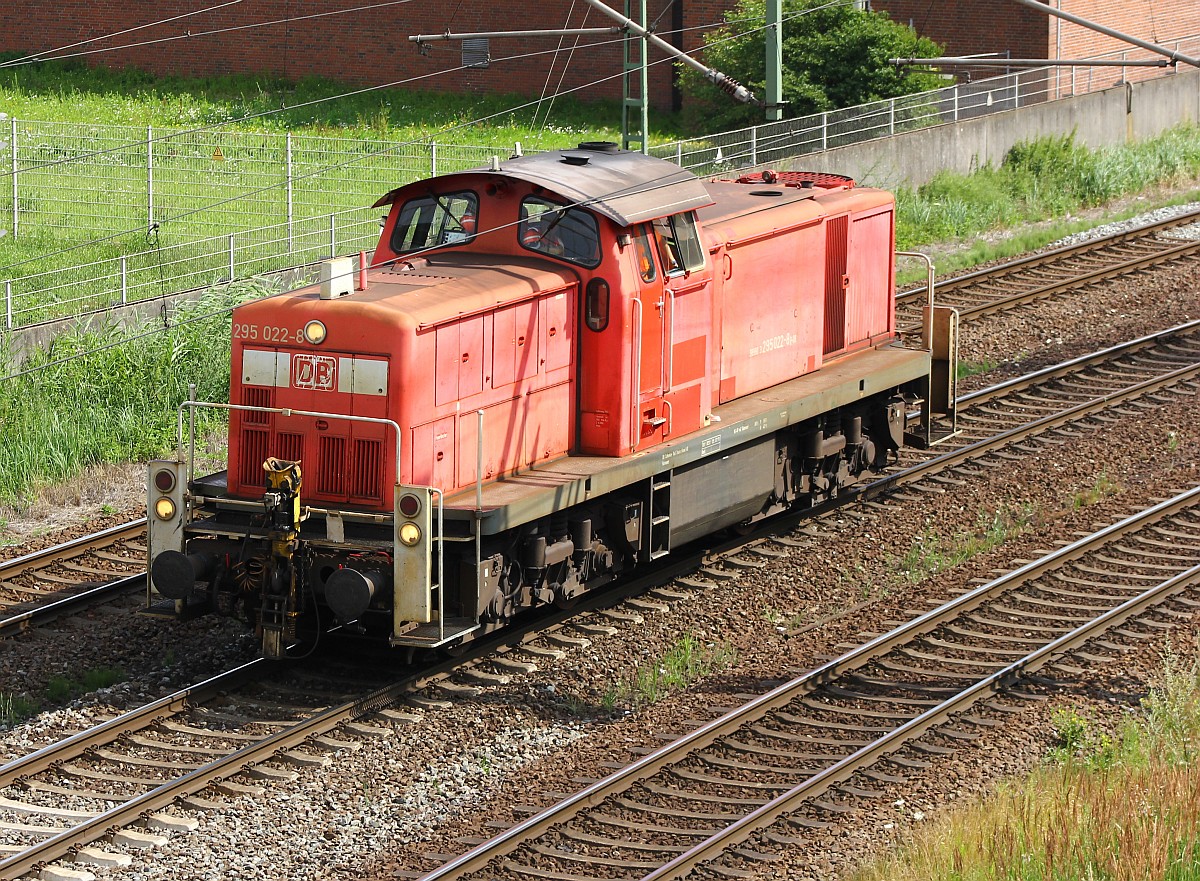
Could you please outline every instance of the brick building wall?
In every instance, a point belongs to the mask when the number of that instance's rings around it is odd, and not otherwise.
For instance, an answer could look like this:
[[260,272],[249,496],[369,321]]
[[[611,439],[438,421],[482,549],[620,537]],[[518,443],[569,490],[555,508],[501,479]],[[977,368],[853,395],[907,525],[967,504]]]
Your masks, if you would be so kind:
[[[1011,57],[1081,59],[1129,49],[1129,58],[1155,58],[1151,53],[1084,27],[1007,0],[872,0],[872,9],[889,13],[893,20],[913,26],[919,33],[945,45],[947,55],[965,55],[988,52],[1007,52]],[[1177,40],[1200,36],[1200,4],[1192,0],[1050,0],[1050,5],[1136,37],[1174,47]],[[1081,88],[1086,77],[1094,89],[1122,81],[1121,68],[1077,69]],[[1125,80],[1137,80],[1160,73],[1153,69],[1127,68],[1124,73]],[[1057,74],[1064,91],[1069,91],[1071,72],[1064,68]],[[977,69],[977,76],[991,75],[998,71]],[[1190,54],[1195,54],[1200,40],[1192,40]]]
[[[263,71],[294,79],[316,74],[363,85],[414,79],[411,89],[530,94],[575,89],[569,99],[620,98],[623,51],[617,35],[582,37],[573,53],[574,37],[492,39],[490,43],[491,66],[461,70],[461,42],[432,42],[424,55],[407,38],[412,34],[614,26],[615,22],[582,3],[563,0],[444,3],[444,12],[431,12],[427,3],[397,3],[358,13],[311,17],[348,8],[345,0],[258,0],[101,40],[79,48],[98,49],[156,40],[163,42],[83,56],[92,62],[114,67],[132,65],[158,73],[201,76]],[[53,5],[32,0],[7,0],[0,4],[0,51],[40,52],[167,19],[197,8],[194,0],[164,0],[151,4],[104,0],[57,0]],[[648,0],[648,18],[663,32],[676,30],[681,19],[693,27],[718,21],[731,0],[698,2],[659,0]],[[672,105],[672,66],[665,61],[651,67],[650,96],[657,107]],[[699,43],[702,31],[689,31],[684,40],[689,48]],[[650,61],[659,61],[666,56],[651,48]],[[302,14],[308,18],[283,23]],[[519,60],[512,56],[539,53]],[[248,29],[261,22],[278,22]]]
[[[151,41],[148,45],[84,56],[87,60],[111,66],[134,65],[160,74],[207,75],[264,71],[295,79],[314,74],[369,86],[412,79],[409,89],[532,94],[578,88],[562,101],[621,97],[622,48],[616,38],[585,37],[572,54],[573,38],[559,38],[491,40],[491,66],[461,70],[461,44],[434,42],[424,56],[406,39],[410,34],[425,33],[610,26],[613,22],[580,2],[515,0],[487,3],[454,0],[435,13],[426,2],[398,2],[351,14],[323,15],[348,8],[344,0],[261,0],[238,4],[78,47],[87,50]],[[951,55],[1005,50],[1015,57],[1081,57],[1121,47],[1119,42],[1006,0],[872,0],[872,7],[946,45]],[[36,0],[5,0],[0,5],[0,51],[40,52],[163,20],[195,10],[194,0],[160,0],[154,5],[118,0],[57,0],[53,5]],[[1148,39],[1169,41],[1200,32],[1200,4],[1192,0],[1053,0],[1064,8]],[[648,0],[649,17],[661,35],[690,51],[700,44],[704,33],[736,4],[731,0]],[[651,98],[657,108],[674,104],[672,67],[658,50],[652,49]],[[1092,74],[1093,84],[1121,78],[1116,69]],[[541,54],[521,59],[511,57],[532,51]],[[1147,75],[1131,69],[1129,78]]]

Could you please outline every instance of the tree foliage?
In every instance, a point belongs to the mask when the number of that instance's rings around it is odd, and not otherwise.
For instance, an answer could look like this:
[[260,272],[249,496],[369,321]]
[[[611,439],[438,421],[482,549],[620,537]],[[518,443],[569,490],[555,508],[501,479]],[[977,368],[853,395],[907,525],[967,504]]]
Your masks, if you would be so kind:
[[[937,88],[946,84],[936,74],[891,66],[889,59],[899,57],[933,57],[941,53],[941,47],[881,13],[860,10],[846,0],[783,0],[783,63],[782,86],[785,117],[800,116]],[[765,0],[741,0],[726,16],[725,25],[708,34],[700,57],[704,63],[747,85],[761,98],[765,88]],[[762,122],[762,109],[737,104],[689,67],[681,67],[681,86],[687,97],[688,123],[710,131]]]

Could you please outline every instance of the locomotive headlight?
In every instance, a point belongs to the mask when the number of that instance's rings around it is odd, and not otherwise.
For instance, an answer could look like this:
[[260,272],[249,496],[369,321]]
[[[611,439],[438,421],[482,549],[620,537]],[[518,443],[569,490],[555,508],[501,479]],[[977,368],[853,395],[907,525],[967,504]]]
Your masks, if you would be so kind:
[[171,470],[167,469],[161,469],[154,474],[154,485],[161,493],[169,493],[174,489],[176,481],[175,473]]
[[406,517],[413,518],[417,516],[421,509],[421,503],[419,497],[411,493],[401,496],[398,507],[401,513]]
[[414,523],[409,522],[401,525],[398,531],[398,535],[399,539],[405,546],[412,547],[418,544],[421,539],[421,529]]
[[326,340],[327,332],[325,325],[321,321],[313,320],[306,323],[303,331],[306,341],[316,346]]
[[172,519],[176,512],[176,505],[172,499],[164,497],[157,500],[154,506],[154,510],[157,517],[162,520],[167,521]]

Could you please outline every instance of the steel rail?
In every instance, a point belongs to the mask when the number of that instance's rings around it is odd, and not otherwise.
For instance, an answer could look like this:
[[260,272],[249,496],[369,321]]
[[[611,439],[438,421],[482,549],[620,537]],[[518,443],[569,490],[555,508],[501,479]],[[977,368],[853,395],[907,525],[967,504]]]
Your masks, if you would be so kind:
[[144,589],[146,573],[143,572],[117,579],[23,612],[0,619],[0,637],[11,636],[31,628],[42,626],[52,621],[109,600],[115,595],[127,590],[132,592]]
[[[90,588],[13,615],[0,618],[0,637],[10,636],[103,602],[126,590],[131,590],[141,586],[146,573],[141,572]],[[133,536],[145,529],[146,521],[144,517],[18,557],[0,563],[0,580],[32,569],[40,569],[66,558],[70,558]]]
[[1149,254],[1136,257],[1123,262],[1094,270],[1006,297],[975,305],[958,306],[960,320],[971,320],[1071,290],[1083,287],[1116,277],[1131,274],[1139,270],[1195,255],[1200,252],[1200,239]]
[[[511,645],[516,645],[544,630],[557,626],[584,612],[603,608],[694,570],[701,564],[703,551],[667,562],[609,591],[585,595],[569,609],[556,609],[471,643],[465,656],[441,660],[359,698],[326,710],[134,798],[5,859],[0,859],[0,879],[16,879],[44,863],[59,859],[150,812],[158,810],[213,783],[340,725],[400,701],[403,696],[466,663]],[[10,777],[18,780],[124,734],[153,723],[172,707],[179,709],[203,695],[217,692],[264,669],[274,669],[278,664],[260,658],[71,737],[61,745],[53,745],[0,768],[0,789]]]
[[[688,755],[711,745],[728,732],[738,729],[860,667],[965,612],[971,611],[993,596],[1156,521],[1200,502],[1199,486],[1079,540],[955,598],[885,634],[750,701],[581,790],[420,877],[420,881],[444,881],[482,870],[491,860],[514,851],[519,845]],[[702,852],[680,867],[691,868],[717,844],[728,845],[721,836],[751,831],[787,811],[773,806],[784,797],[789,803],[816,794],[811,788],[820,784],[823,789],[847,777],[870,760],[901,745],[894,739],[899,731],[907,741],[956,710],[944,710],[939,717],[936,707],[818,774],[729,827],[736,833],[720,832],[666,866],[673,866],[693,851]],[[1106,626],[1120,613],[1122,621],[1167,588],[1176,593],[1200,579],[1200,565],[1146,592],[1027,656],[1043,658],[1051,648],[1055,654],[1099,621]],[[1000,684],[1012,678],[1021,661],[982,681]],[[665,866],[645,878],[676,877],[662,873]],[[981,682],[963,692],[977,697]]]
[[1068,375],[1077,370],[1103,363],[1117,357],[1164,343],[1172,337],[1195,334],[1200,328],[1200,319],[1192,321],[1068,360],[961,396],[956,401],[958,407],[962,408],[992,400],[1013,391],[1025,389],[1046,381]]
[[[1200,222],[1200,209],[1176,217],[1126,230],[1107,237],[1098,238],[1040,253],[1030,255],[999,265],[967,273],[937,283],[936,289],[939,294],[950,292],[962,287],[966,287],[981,281],[998,279],[1018,272],[1061,261],[1066,258],[1078,256],[1120,244],[1142,240],[1168,229]],[[897,306],[912,301],[923,301],[927,295],[925,286],[900,292],[896,298]]]
[[844,782],[855,773],[982,699],[998,694],[1021,676],[1036,671],[1059,655],[1079,647],[1095,636],[1170,597],[1200,583],[1200,564],[1127,601],[978,682],[936,707],[932,708],[781,795],[652,872],[644,875],[642,881],[657,881],[683,877],[699,864],[706,862],[793,810],[799,803],[821,793],[836,783]]
[[1063,410],[1015,427],[911,466],[895,474],[884,477],[856,489],[851,489],[844,497],[843,505],[855,501],[869,501],[891,490],[1019,441],[1071,423],[1119,404],[1195,378],[1200,375],[1200,360],[1194,364],[1179,368],[1113,392],[1107,393]]
[[160,720],[180,712],[189,705],[212,698],[229,689],[238,687],[260,675],[263,670],[274,666],[264,658],[258,658],[204,681],[180,690],[51,745],[0,766],[0,789],[80,755],[95,747],[110,743],[129,733],[139,731]]
[[54,562],[53,558],[76,554],[82,550],[90,549],[98,545],[110,544],[113,542],[145,528],[148,519],[142,517],[126,523],[115,526],[11,559],[0,562],[0,578],[9,577],[9,573],[42,566]]

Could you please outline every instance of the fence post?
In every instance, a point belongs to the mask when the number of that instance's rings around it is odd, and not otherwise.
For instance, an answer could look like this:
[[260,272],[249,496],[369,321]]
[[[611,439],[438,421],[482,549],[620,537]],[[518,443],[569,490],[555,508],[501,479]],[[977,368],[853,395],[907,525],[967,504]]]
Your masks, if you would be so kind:
[[154,188],[153,165],[153,141],[152,126],[147,125],[147,231],[152,233],[154,226]]
[[337,245],[336,238],[336,215],[332,212],[329,217],[330,252],[330,258],[336,257],[337,252],[336,249]]
[[823,152],[828,149],[828,112],[822,112],[821,119],[821,151]]
[[127,256],[124,255],[120,257],[120,305],[126,305],[128,301],[128,279]]
[[959,122],[959,110],[960,92],[957,82],[953,89],[953,122]]
[[288,250],[291,254],[294,250],[294,228],[293,224],[294,214],[293,183],[293,164],[292,133],[288,132],[285,139],[286,149],[286,201]]
[[437,146],[436,142],[430,142],[430,176],[433,177],[437,175]]
[[12,234],[15,240],[18,233],[19,196],[18,187],[18,160],[17,121],[13,117],[10,128],[12,191]]
[[231,283],[235,280],[236,276],[235,267],[235,238],[234,234],[228,234],[228,262],[229,278]]
[[750,131],[750,163],[753,167],[758,164],[757,157],[757,126],[751,126]]
[[11,281],[5,281],[5,288],[6,314],[6,328],[10,331],[13,327],[13,304],[12,285]]
[[895,135],[895,122],[896,100],[897,99],[893,98],[889,100],[889,135]]

